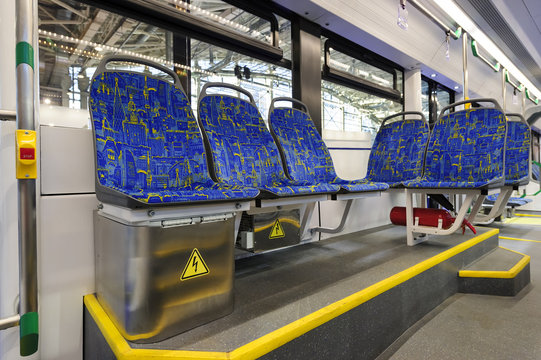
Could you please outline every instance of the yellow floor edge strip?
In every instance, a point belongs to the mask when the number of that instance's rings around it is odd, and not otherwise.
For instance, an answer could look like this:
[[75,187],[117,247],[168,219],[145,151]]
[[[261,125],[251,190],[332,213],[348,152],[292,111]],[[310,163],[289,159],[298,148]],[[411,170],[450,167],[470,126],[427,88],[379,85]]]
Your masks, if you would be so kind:
[[489,278],[510,279],[515,278],[530,262],[530,256],[510,249],[505,248],[500,246],[502,249],[516,253],[522,255],[522,259],[519,260],[511,269],[507,270],[492,271],[488,270],[459,270],[459,277],[480,278]]
[[518,238],[503,236],[499,236],[500,239],[509,240],[518,241],[533,242],[537,243],[541,243],[541,241],[537,240],[533,240]]
[[518,213],[513,214],[516,216],[525,217],[540,217],[541,219],[541,215],[539,214],[530,214]]
[[503,220],[504,225],[505,224],[526,225],[537,225],[537,226],[541,225],[541,218],[535,217],[511,217],[513,218],[508,218]]
[[84,300],[91,315],[97,324],[103,335],[118,359],[144,359],[155,360],[174,359],[195,360],[226,359],[241,360],[258,358],[321,325],[358,306],[365,302],[431,268],[499,233],[499,229],[491,229],[485,233],[477,236],[460,244],[364,289],[259,338],[230,352],[213,352],[178,350],[132,349],[113,324],[101,307],[94,295],[85,295]]

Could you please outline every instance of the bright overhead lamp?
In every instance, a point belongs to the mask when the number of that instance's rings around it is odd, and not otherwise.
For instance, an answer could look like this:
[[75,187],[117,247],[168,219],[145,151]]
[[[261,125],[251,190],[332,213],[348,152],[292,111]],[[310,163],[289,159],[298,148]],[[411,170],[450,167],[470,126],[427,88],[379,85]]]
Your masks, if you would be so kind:
[[515,77],[518,81],[526,86],[537,98],[541,97],[541,93],[528,79],[514,64],[494,43],[473,21],[454,1],[444,0],[434,0],[438,7],[449,16],[473,38],[495,59]]

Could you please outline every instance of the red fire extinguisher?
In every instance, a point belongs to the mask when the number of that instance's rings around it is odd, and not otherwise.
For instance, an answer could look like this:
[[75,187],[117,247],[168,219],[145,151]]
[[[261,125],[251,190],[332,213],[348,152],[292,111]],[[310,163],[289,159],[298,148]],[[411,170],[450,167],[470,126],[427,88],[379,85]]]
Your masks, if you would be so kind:
[[[421,208],[413,208],[413,217],[418,219],[418,226],[438,227],[441,218],[441,226],[443,229],[447,229],[451,227],[455,220],[448,211],[443,209]],[[406,226],[406,207],[395,207],[391,210],[390,217],[392,224]],[[464,219],[462,225],[463,235],[465,231],[465,226],[468,226],[476,235],[476,231],[474,227],[468,220]]]

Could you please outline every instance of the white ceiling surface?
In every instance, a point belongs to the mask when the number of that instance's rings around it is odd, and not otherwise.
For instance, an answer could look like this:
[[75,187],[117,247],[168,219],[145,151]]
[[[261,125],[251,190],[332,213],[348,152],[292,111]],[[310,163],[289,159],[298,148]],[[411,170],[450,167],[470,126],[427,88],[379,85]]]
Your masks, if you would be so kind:
[[491,0],[500,13],[505,15],[508,24],[536,62],[539,67],[541,67],[541,0]]
[[496,0],[492,0],[497,9],[503,14],[509,14],[508,22],[517,35],[521,40],[525,46],[530,52],[539,65],[541,61],[541,0],[525,0],[517,1],[516,5],[514,1]]
[[[451,88],[462,85],[462,63],[461,40],[451,40],[450,60],[445,59],[445,34],[439,27],[410,5],[408,6],[409,16],[409,28],[406,32],[396,25],[399,0],[380,0],[376,1],[362,0],[274,0],[278,3],[334,32],[351,40],[381,55],[394,61],[407,69],[420,68],[425,75],[437,74],[435,80]],[[502,99],[501,73],[495,73],[484,63],[470,54],[468,50],[469,96],[473,97],[477,95]],[[517,3],[528,3],[536,10],[537,21],[541,22],[540,0],[493,0],[497,6],[516,7]],[[430,0],[422,0],[423,4],[451,25],[449,21]],[[540,40],[535,41],[535,36],[531,31],[523,30],[531,39],[531,46],[538,51],[535,46],[541,44]],[[506,110],[521,112],[520,105],[514,105],[508,101]],[[539,59],[538,55],[531,53],[535,59]],[[512,89],[509,85],[507,91],[509,95]],[[517,23],[521,23],[520,17],[516,19]],[[516,35],[523,39],[520,33]],[[515,25],[510,22],[510,27]]]

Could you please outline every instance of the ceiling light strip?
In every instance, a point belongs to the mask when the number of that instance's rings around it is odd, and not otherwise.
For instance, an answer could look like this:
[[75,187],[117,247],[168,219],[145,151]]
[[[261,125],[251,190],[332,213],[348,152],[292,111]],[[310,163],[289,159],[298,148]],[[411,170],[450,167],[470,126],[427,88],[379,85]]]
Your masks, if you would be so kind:
[[448,15],[473,38],[475,38],[484,49],[489,53],[521,83],[525,85],[537,98],[541,97],[541,92],[533,84],[495,44],[473,21],[454,1],[446,0],[434,0],[434,3],[443,11]]

